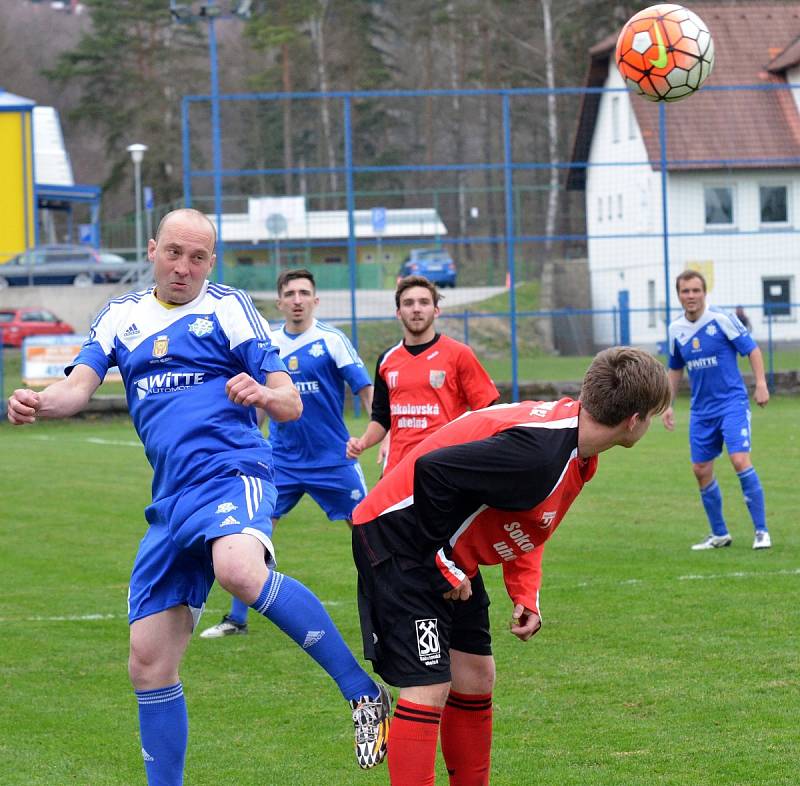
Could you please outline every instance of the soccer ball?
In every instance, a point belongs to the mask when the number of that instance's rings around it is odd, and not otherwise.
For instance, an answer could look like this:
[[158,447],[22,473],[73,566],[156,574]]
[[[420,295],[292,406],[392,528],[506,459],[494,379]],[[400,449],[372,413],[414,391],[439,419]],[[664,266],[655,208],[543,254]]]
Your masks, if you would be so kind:
[[677,101],[690,95],[700,87],[712,71],[714,60],[714,43],[708,28],[696,14],[680,5],[661,3],[647,8],[634,15],[623,27],[616,44],[616,60],[619,71],[630,89],[650,101]]

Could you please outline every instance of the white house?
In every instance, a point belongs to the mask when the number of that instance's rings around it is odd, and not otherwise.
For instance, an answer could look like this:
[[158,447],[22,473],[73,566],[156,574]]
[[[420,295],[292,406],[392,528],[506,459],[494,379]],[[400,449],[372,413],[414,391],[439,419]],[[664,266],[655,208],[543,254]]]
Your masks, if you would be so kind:
[[[585,190],[589,261],[593,309],[613,309],[626,292],[630,307],[630,341],[641,345],[664,341],[667,300],[672,318],[679,312],[673,281],[684,268],[700,269],[709,280],[710,302],[726,306],[744,305],[759,339],[767,339],[768,328],[763,308],[768,303],[773,310],[772,338],[777,341],[800,339],[798,279],[800,262],[800,6],[758,2],[736,6],[696,3],[691,8],[706,22],[715,41],[716,64],[705,86],[761,86],[732,90],[702,90],[681,102],[666,104],[666,176],[662,179],[659,107],[626,90],[614,62],[615,35],[592,47],[587,87],[610,89],[584,95],[573,152],[573,163],[588,163],[569,172],[568,188]],[[608,314],[594,316],[595,343],[602,345],[620,339]],[[667,194],[665,216],[662,197],[664,186]]]

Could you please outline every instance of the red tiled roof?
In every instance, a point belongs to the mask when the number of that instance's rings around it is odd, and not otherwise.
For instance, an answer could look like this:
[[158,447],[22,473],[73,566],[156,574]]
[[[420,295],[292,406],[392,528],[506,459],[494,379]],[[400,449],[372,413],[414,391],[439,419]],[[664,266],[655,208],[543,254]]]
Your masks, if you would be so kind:
[[[784,159],[800,158],[800,117],[789,89],[761,89],[718,91],[701,89],[697,94],[666,106],[668,170],[679,170],[776,167],[800,165]],[[715,3],[693,3],[691,7],[709,27],[715,44],[715,64],[706,86],[786,84],[785,70],[800,61],[800,5],[763,2],[732,6]],[[632,104],[650,160],[657,166],[660,159],[658,105],[632,95]],[[585,95],[573,150],[573,162],[586,161],[596,119],[599,96]],[[591,61],[586,86],[603,86],[613,59],[616,36],[610,36],[590,49]],[[582,189],[585,184],[585,170],[575,169],[570,172],[568,188]]]

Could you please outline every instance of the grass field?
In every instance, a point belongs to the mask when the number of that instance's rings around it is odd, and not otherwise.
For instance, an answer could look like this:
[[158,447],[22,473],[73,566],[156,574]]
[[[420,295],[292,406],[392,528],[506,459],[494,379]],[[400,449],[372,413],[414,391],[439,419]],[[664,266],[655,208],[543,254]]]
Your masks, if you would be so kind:
[[[616,449],[601,457],[600,468],[547,548],[542,603],[544,629],[525,645],[505,631],[510,611],[497,568],[486,569],[498,666],[492,782],[496,786],[795,786],[800,758],[797,631],[800,626],[796,467],[800,464],[799,401],[775,397],[766,410],[754,412],[755,462],[765,486],[775,548],[754,553],[750,525],[733,471],[722,463],[718,471],[734,545],[722,551],[694,553],[687,547],[706,533],[705,521],[688,464],[685,402],[681,402],[679,431],[669,435],[658,423],[634,451]],[[128,421],[42,423],[26,430],[0,424],[3,547],[0,559],[0,782],[5,786],[130,786],[143,783],[134,698],[126,677],[126,586],[132,558],[145,526],[142,511],[149,498],[150,470]],[[191,718],[186,786],[387,785],[386,768],[360,773],[352,757],[349,713],[334,686],[301,651],[263,620],[251,618],[250,636],[214,641],[194,639],[181,669]],[[279,527],[275,538],[281,569],[305,581],[325,602],[351,645],[360,655],[354,589],[355,575],[344,525],[331,523],[306,499]],[[215,588],[202,624],[214,623],[227,607],[227,596]],[[369,481],[375,480],[374,451],[363,462]],[[437,783],[448,782],[440,762]]]

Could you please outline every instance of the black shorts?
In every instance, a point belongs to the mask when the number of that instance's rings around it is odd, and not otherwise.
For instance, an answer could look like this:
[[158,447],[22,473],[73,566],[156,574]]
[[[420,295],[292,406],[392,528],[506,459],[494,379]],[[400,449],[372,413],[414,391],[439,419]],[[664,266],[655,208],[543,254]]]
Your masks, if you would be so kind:
[[450,649],[486,656],[492,655],[488,610],[490,603],[480,572],[471,578],[472,595],[468,601],[445,600],[440,591],[431,589],[430,569],[402,557],[392,556],[373,567],[359,547],[359,539],[354,538],[354,555],[359,574],[358,585],[358,603],[365,657],[372,662],[374,670],[390,685],[404,687],[437,684],[450,681]]

